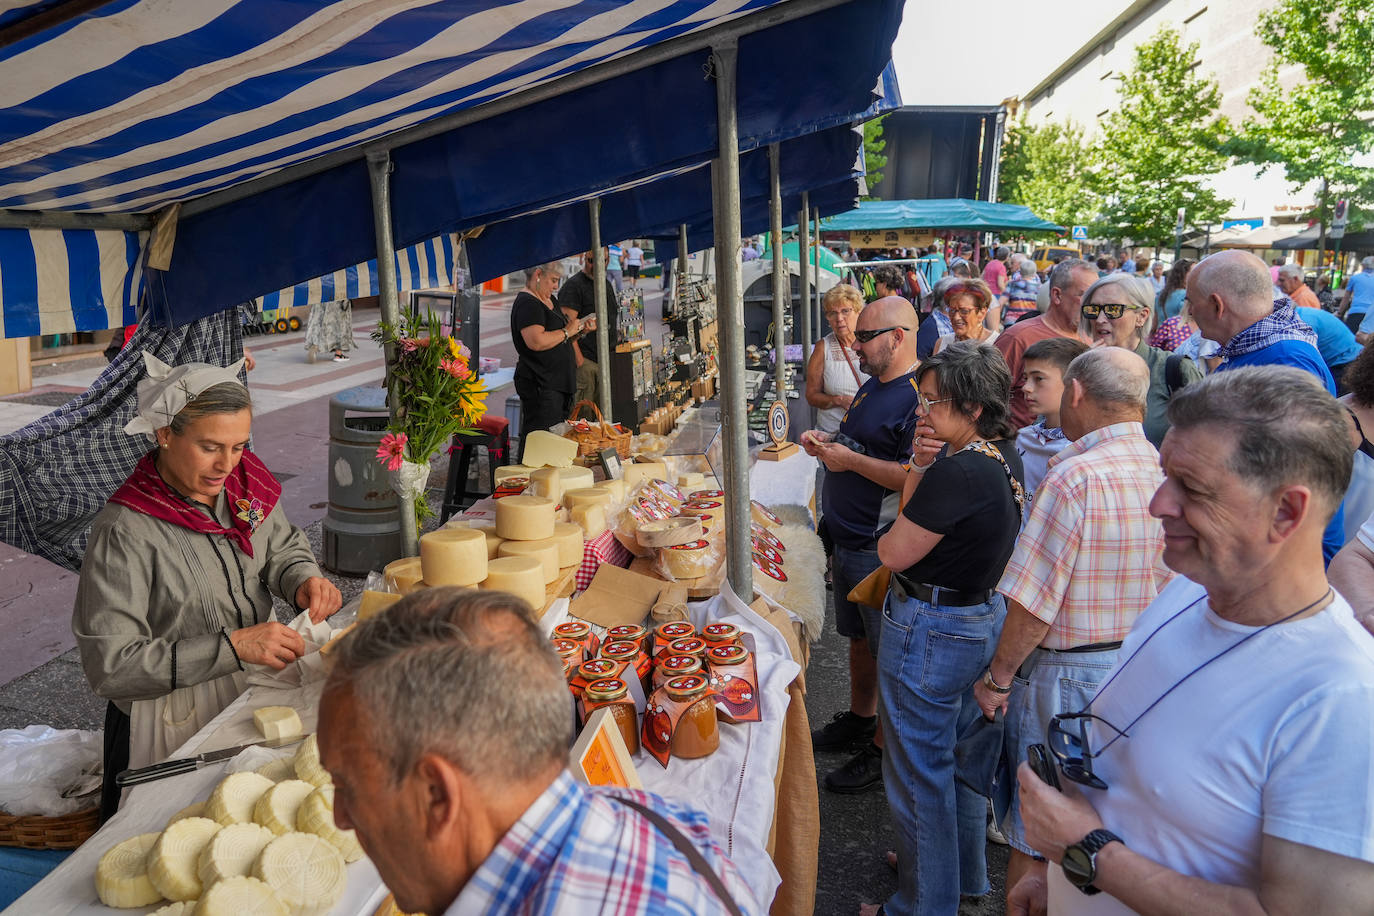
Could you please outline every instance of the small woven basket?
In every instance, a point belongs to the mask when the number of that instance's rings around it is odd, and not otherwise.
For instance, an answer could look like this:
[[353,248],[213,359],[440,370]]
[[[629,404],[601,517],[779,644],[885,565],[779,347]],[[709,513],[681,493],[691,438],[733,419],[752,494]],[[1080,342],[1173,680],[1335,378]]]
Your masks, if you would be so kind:
[[95,806],[66,815],[54,817],[36,816],[16,816],[0,813],[0,846],[9,846],[30,849],[47,849],[58,850],[75,849],[93,834],[99,826],[99,807]]
[[[598,406],[590,400],[581,400],[573,406],[568,421],[570,428],[565,437],[577,443],[579,457],[594,456],[607,447],[614,447],[622,460],[629,458],[633,433],[622,425],[606,422]],[[583,405],[590,407],[595,416],[595,422],[591,422],[587,429],[579,429],[576,425],[579,411]]]

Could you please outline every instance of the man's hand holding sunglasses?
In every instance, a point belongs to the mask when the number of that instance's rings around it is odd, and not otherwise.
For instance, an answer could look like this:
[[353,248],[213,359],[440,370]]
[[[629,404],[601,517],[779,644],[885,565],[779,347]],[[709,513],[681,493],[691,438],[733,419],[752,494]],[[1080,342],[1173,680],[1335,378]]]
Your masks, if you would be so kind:
[[1019,799],[1027,844],[1054,863],[1060,862],[1067,846],[1077,843],[1094,830],[1104,826],[1100,816],[1072,780],[1061,779],[1061,792],[1040,779],[1027,763],[1023,762],[1018,769]]

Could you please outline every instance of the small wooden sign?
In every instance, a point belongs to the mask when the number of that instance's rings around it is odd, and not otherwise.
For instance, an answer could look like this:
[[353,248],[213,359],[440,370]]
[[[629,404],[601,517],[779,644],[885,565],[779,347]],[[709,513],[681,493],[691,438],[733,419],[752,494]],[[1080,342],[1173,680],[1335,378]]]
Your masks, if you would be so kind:
[[588,785],[597,786],[608,785],[636,789],[643,788],[625,742],[609,708],[603,707],[594,711],[572,749],[570,757],[570,768],[574,777]]
[[770,407],[768,417],[768,431],[773,444],[761,450],[760,457],[766,460],[781,461],[797,451],[797,444],[787,441],[790,420],[787,405],[784,401],[775,401]]

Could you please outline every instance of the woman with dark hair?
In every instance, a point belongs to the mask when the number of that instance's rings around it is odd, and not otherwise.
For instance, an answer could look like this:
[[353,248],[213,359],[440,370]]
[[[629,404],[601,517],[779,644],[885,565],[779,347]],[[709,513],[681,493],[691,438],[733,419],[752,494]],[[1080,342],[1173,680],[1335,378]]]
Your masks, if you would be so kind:
[[919,410],[912,462],[903,491],[904,508],[891,529],[878,542],[879,558],[894,573],[884,610],[878,660],[881,722],[886,736],[883,764],[885,787],[897,834],[899,887],[889,904],[895,913],[919,912],[954,913],[962,895],[981,895],[990,891],[984,856],[986,801],[955,780],[954,743],[961,729],[980,714],[971,689],[993,655],[1007,609],[995,587],[1013,550],[1025,494],[1009,404],[1010,372],[999,351],[970,341],[951,344],[922,364],[918,372]]
[[1186,258],[1181,258],[1169,269],[1163,289],[1159,292],[1155,301],[1155,317],[1152,328],[1156,328],[1167,319],[1177,316],[1181,310],[1186,296],[1186,277],[1196,262]]
[[1366,345],[1358,356],[1345,370],[1343,382],[1349,389],[1349,393],[1339,399],[1348,412],[1351,420],[1351,437],[1355,452],[1351,480],[1342,504],[1345,512],[1345,542],[1352,540],[1362,525],[1374,512],[1374,443],[1370,438],[1374,433],[1374,347]]

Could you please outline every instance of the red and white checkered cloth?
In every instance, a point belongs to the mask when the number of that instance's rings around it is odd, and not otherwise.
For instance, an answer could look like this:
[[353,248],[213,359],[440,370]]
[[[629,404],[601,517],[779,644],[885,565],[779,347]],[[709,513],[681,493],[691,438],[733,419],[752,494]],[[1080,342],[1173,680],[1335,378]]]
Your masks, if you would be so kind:
[[614,532],[608,529],[600,535],[585,542],[584,547],[583,561],[576,574],[576,591],[581,592],[589,586],[599,567],[604,563],[610,563],[622,567],[628,567],[633,559],[631,553],[614,537]]

